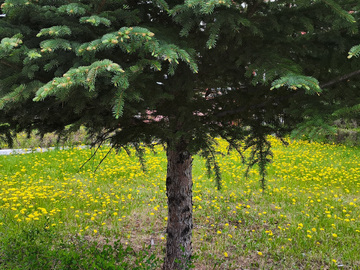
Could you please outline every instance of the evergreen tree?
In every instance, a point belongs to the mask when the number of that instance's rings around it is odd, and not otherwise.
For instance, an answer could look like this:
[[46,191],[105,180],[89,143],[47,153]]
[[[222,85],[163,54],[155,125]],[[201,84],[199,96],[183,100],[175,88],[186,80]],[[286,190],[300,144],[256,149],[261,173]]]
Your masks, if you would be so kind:
[[335,104],[349,102],[349,93],[358,98],[355,88],[360,82],[355,73],[359,68],[359,60],[351,61],[346,58],[348,50],[356,56],[360,45],[358,16],[360,6],[357,0],[323,1],[286,0],[272,1],[191,0],[177,1],[76,0],[72,1],[56,0],[6,0],[0,2],[5,18],[0,18],[0,135],[9,141],[15,132],[37,130],[42,134],[53,131],[62,134],[69,125],[73,131],[84,125],[96,144],[109,141],[114,149],[125,148],[130,144],[136,149],[141,163],[144,146],[157,142],[166,145],[167,163],[166,191],[168,200],[167,250],[163,269],[185,269],[191,261],[192,201],[192,156],[198,153],[206,157],[209,171],[214,171],[219,189],[221,177],[213,146],[213,137],[222,137],[241,154],[244,149],[251,148],[251,155],[244,161],[251,167],[257,164],[264,185],[267,164],[271,158],[270,144],[267,139],[268,134],[283,136],[304,120],[315,115],[314,111],[327,114]]
[[[327,76],[320,85],[324,93],[313,99],[306,101],[302,100],[301,106],[296,109],[296,105],[292,106],[292,111],[299,116],[302,120],[296,127],[292,133],[295,138],[303,136],[310,140],[327,139],[343,142],[347,132],[351,135],[351,131],[342,128],[347,126],[351,128],[351,126],[356,127],[360,120],[360,115],[359,111],[360,105],[360,96],[358,92],[360,73],[360,63],[359,59],[344,60],[343,48],[337,56],[333,51],[329,58],[333,62],[327,74],[323,71]],[[353,46],[348,54],[348,59],[358,55],[359,46]],[[349,40],[343,37],[341,42],[348,43],[346,48],[350,48],[352,43],[359,39]],[[356,134],[352,143],[356,143]],[[300,111],[299,108],[306,108]],[[339,135],[337,139],[334,138]]]

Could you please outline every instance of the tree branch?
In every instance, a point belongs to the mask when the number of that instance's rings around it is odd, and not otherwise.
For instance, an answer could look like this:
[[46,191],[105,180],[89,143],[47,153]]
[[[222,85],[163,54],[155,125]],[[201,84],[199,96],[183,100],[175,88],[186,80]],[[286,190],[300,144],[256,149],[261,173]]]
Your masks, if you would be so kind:
[[106,2],[106,0],[103,0],[99,6],[96,12],[96,14],[98,14],[102,11],[103,7]]
[[[216,117],[220,117],[231,114],[230,115],[239,113],[245,110],[253,109],[258,108],[264,107],[270,101],[264,101],[264,102],[257,104],[255,104],[250,106],[246,106],[244,107],[231,110],[223,111],[216,114],[215,115]],[[360,75],[360,70],[358,70],[342,76],[336,79],[319,85],[321,89],[335,84],[340,82],[357,75]],[[289,98],[293,97],[301,93],[299,90],[295,92],[288,95],[279,97],[275,99],[275,101],[280,101]]]
[[358,70],[353,72],[352,72],[348,74],[342,76],[336,79],[320,85],[320,88],[324,88],[332,85],[347,79],[356,75],[360,75],[360,70]]
[[214,116],[219,117],[224,117],[222,116],[237,114],[246,110],[258,108],[264,107],[270,101],[266,101],[259,104],[252,105],[239,108],[230,110],[222,111],[216,114],[214,114]]
[[12,68],[17,70],[20,71],[23,69],[19,67],[8,62],[4,60],[0,60],[0,63]]
[[[10,67],[18,71],[22,71],[22,67],[20,67],[9,62],[4,60],[0,60],[0,64],[2,64],[6,66]],[[34,74],[34,78],[35,78],[42,82],[42,83],[46,83],[50,81],[50,79],[47,79],[45,78]]]
[[248,18],[252,17],[255,12],[257,11],[257,7],[259,6],[260,2],[256,2],[254,5],[250,6],[249,5],[249,9],[247,13],[247,18]]

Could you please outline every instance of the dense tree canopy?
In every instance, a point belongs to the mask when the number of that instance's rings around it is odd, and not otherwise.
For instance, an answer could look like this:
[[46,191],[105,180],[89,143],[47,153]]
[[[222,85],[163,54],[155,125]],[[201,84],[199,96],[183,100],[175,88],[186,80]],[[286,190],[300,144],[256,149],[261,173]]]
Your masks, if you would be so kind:
[[200,153],[207,157],[209,170],[213,168],[220,188],[220,176],[212,145],[214,137],[221,136],[241,154],[242,146],[253,149],[246,162],[250,166],[258,164],[263,182],[271,153],[267,138],[269,134],[285,135],[298,124],[333,112],[344,107],[360,104],[358,93],[360,62],[357,58],[347,59],[348,51],[352,48],[351,55],[359,55],[358,21],[360,5],[357,0],[323,1],[284,0],[274,1],[251,0],[247,1],[202,1],[198,0],[176,1],[76,0],[72,1],[56,0],[6,0],[0,2],[5,18],[0,18],[0,136],[10,139],[13,132],[37,130],[41,133],[56,131],[61,133],[70,126],[71,131],[84,126],[98,143],[108,140],[114,148],[126,147],[129,143],[136,148],[141,161],[142,144],[162,143],[166,145],[168,160],[167,191],[169,211],[167,254],[163,269],[180,269],[189,262],[191,257],[192,199],[191,162],[193,154]]

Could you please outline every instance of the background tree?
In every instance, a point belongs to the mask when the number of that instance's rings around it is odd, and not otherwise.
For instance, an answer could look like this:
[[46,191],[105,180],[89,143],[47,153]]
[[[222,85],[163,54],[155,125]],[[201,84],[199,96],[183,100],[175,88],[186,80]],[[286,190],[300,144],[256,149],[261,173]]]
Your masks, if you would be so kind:
[[343,67],[340,71],[335,68],[333,69],[335,73],[333,78],[329,78],[329,81],[320,86],[327,91],[325,95],[319,96],[313,103],[308,105],[308,109],[300,113],[304,119],[293,132],[293,136],[298,137],[302,135],[311,140],[316,139],[333,141],[342,143],[347,141],[353,145],[359,143],[359,133],[357,129],[360,119],[359,109],[360,99],[357,89],[359,85],[359,80],[360,72],[358,59],[351,59],[352,57],[356,58],[359,54],[360,46],[356,45],[350,49],[348,57],[349,59],[346,63],[344,58],[338,58],[335,67]]
[[[94,139],[94,143],[110,142],[113,149],[125,148],[130,144],[136,149],[140,160],[144,165],[142,155],[144,146],[160,143],[166,146],[168,163],[166,186],[168,203],[167,248],[163,269],[183,269],[190,264],[192,252],[191,240],[192,220],[192,155],[199,153],[206,157],[209,171],[213,170],[220,189],[220,169],[214,158],[213,138],[219,136],[227,140],[230,148],[236,148],[240,155],[244,149],[251,148],[251,155],[243,159],[250,167],[257,164],[264,185],[267,164],[271,159],[270,143],[266,140],[269,134],[285,135],[315,111],[328,112],[319,107],[326,100],[338,102],[340,90],[353,91],[359,80],[352,77],[351,84],[340,79],[358,68],[359,62],[346,60],[347,51],[359,43],[357,18],[359,7],[358,1],[272,1],[161,1],[118,1],[113,0],[93,1],[6,0],[1,2],[2,12],[8,16],[0,21],[0,110],[0,134],[11,141],[11,134],[21,131],[37,130],[42,134],[53,131],[63,133],[68,125],[72,131],[84,126]],[[322,88],[330,90],[321,94]],[[334,84],[330,81],[339,77]],[[320,95],[306,95],[314,92]]]

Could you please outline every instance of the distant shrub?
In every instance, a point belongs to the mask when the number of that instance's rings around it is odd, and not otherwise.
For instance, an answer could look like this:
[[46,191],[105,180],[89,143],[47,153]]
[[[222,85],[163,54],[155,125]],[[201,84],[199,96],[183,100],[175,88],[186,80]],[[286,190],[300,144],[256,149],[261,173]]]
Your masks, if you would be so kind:
[[[75,132],[70,133],[61,137],[54,133],[45,134],[43,138],[38,134],[34,131],[29,135],[24,132],[18,134],[14,140],[14,144],[12,148],[16,149],[19,148],[48,148],[46,147],[76,146],[90,143],[90,141],[86,134],[85,129],[81,128],[81,129]],[[0,149],[6,149],[10,146],[0,140]]]
[[358,121],[354,119],[350,120],[339,119],[330,124],[322,122],[314,122],[314,125],[306,124],[298,126],[300,127],[292,132],[292,138],[298,139],[317,142],[342,144],[348,146],[360,146],[360,127]]

